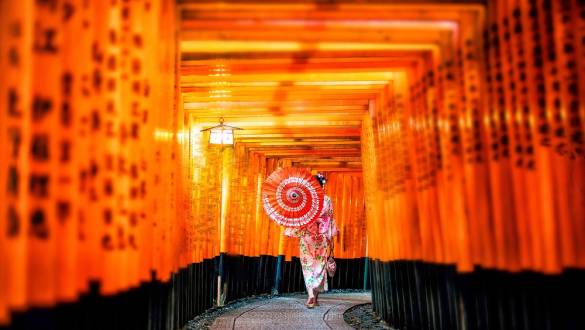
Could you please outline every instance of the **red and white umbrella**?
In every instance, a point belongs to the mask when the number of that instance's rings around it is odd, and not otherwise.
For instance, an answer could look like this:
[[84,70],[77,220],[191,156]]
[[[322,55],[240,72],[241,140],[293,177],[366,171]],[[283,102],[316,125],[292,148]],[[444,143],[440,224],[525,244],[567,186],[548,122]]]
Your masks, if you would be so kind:
[[276,170],[264,182],[261,193],[263,206],[265,211],[270,218],[279,224],[288,227],[300,227],[309,224],[320,216],[322,212],[324,201],[324,192],[318,181],[312,176],[310,171],[306,169],[289,167]]

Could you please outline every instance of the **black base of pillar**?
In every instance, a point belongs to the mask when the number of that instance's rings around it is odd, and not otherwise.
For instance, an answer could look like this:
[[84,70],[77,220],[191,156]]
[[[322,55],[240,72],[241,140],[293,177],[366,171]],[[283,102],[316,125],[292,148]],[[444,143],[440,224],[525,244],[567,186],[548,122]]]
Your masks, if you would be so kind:
[[[280,273],[280,281],[277,288],[275,284],[278,261],[278,257],[264,255],[259,257],[253,257],[226,255],[224,261],[224,277],[222,278],[227,285],[226,302],[249,296],[263,294],[271,294],[275,288],[280,293],[303,292],[305,287],[299,258],[294,258],[290,261],[282,261]],[[337,271],[335,276],[329,279],[329,289],[363,289],[365,261],[364,257],[355,259],[336,259],[337,265]]]
[[514,273],[480,269],[468,274],[457,273],[454,267],[409,261],[383,262],[370,260],[370,277],[374,309],[393,327],[400,329],[467,330],[570,330],[585,329],[585,314],[583,302],[585,295],[585,271],[567,271],[561,275],[551,276],[528,272]]
[[19,313],[13,313],[10,327],[0,327],[1,330],[130,330],[156,330],[175,329],[179,328],[196,315],[212,307],[216,285],[216,260],[211,259],[195,264],[180,270],[167,282],[153,281],[146,283],[122,293],[111,296],[99,296],[99,284],[92,282],[90,292],[82,296],[75,303],[60,304],[51,308],[35,308]]
[[[275,285],[277,257],[271,256],[250,257],[242,256],[225,255],[194,264],[175,273],[168,282],[151,281],[122,293],[106,297],[99,295],[99,284],[93,283],[90,291],[74,303],[60,304],[52,308],[34,308],[22,313],[13,313],[11,325],[0,330],[133,330],[159,330],[180,328],[197,315],[217,304],[217,277],[220,271],[223,273],[222,280],[225,290],[226,302],[250,296],[271,293]],[[329,288],[352,288],[359,289],[363,284],[364,258],[358,259],[337,259],[338,268],[336,276],[329,280]],[[279,293],[303,292],[305,288],[299,259],[294,257],[292,261],[282,261],[281,278],[278,289]]]

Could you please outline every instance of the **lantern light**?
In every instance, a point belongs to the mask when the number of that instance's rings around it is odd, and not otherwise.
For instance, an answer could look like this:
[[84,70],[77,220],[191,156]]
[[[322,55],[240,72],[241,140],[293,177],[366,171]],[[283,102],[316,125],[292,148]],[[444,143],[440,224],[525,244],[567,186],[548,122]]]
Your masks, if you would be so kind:
[[241,128],[228,125],[224,125],[224,119],[220,117],[220,124],[215,126],[200,130],[201,132],[210,131],[209,144],[224,145],[234,145],[234,130],[240,130]]

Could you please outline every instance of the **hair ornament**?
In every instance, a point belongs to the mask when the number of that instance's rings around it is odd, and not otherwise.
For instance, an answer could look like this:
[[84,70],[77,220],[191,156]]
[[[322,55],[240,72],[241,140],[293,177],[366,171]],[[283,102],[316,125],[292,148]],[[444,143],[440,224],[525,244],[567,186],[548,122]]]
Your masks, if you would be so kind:
[[326,180],[325,176],[321,173],[317,173],[315,177],[316,177],[319,182],[323,185],[325,184],[327,180]]

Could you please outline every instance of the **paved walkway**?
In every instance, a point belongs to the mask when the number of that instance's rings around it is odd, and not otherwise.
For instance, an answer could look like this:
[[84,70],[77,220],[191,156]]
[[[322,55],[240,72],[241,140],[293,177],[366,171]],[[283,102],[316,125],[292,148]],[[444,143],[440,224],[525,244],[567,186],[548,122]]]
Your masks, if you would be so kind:
[[320,305],[312,309],[307,309],[304,304],[306,300],[306,295],[282,297],[256,302],[231,311],[218,317],[210,329],[353,329],[343,320],[343,313],[351,307],[360,304],[371,302],[371,297],[369,293],[345,293],[343,294],[322,294],[319,298]]

